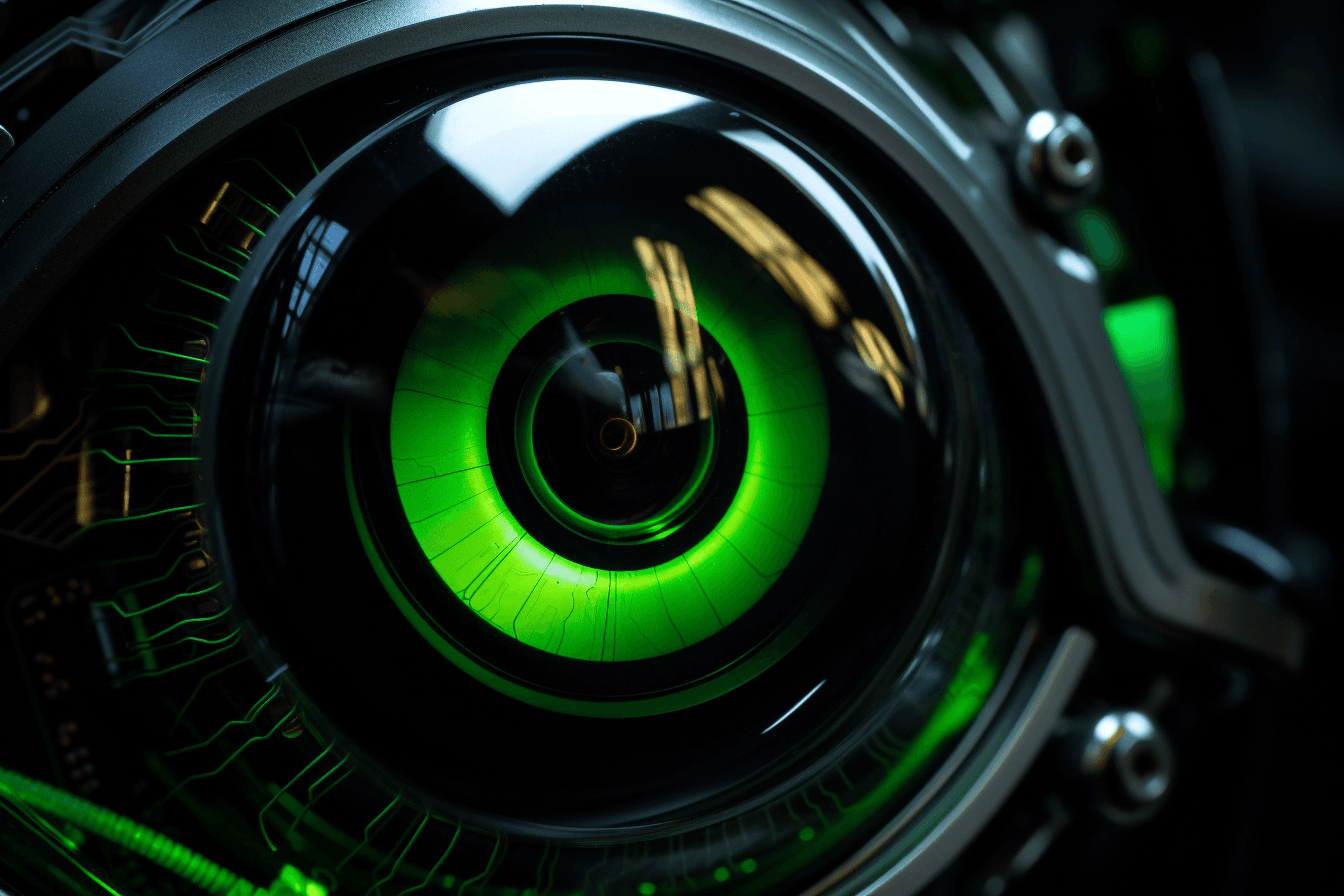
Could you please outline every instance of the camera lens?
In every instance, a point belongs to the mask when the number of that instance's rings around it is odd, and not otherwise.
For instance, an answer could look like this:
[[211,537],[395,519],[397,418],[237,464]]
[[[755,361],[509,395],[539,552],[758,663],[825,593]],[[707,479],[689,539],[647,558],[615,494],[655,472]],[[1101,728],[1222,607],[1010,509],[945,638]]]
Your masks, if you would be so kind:
[[[320,175],[280,219],[234,295],[209,377],[205,444],[215,523],[237,609],[302,692],[309,719],[338,732],[377,768],[438,811],[511,836],[577,844],[635,842],[682,857],[679,838],[737,818],[774,874],[788,874],[765,842],[779,830],[821,864],[863,833],[923,773],[986,695],[1008,644],[999,554],[1000,472],[978,369],[947,360],[949,343],[969,358],[965,331],[911,255],[842,175],[796,138],[740,108],[656,84],[569,77],[451,93],[371,134]],[[786,805],[819,771],[851,760],[845,800],[869,807],[826,829],[822,816]],[[896,767],[862,744],[896,722],[911,744],[955,684],[958,715]]]

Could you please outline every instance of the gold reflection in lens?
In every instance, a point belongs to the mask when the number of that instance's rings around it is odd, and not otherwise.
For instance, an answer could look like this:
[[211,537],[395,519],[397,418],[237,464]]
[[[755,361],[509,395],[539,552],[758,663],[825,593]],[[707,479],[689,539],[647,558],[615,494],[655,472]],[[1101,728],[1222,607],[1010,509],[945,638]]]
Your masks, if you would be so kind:
[[[823,329],[835,329],[852,314],[845,296],[832,275],[813,258],[776,223],[744,198],[721,187],[706,187],[697,194],[686,196],[687,203],[710,220],[762,265],[791,298]],[[851,318],[854,345],[866,365],[884,379],[898,407],[905,410],[905,380],[910,373],[882,331],[870,320]],[[927,417],[926,391],[918,389],[921,416]],[[711,367],[710,374],[717,377],[717,371]]]
[[851,324],[854,334],[854,342],[861,358],[869,368],[884,378],[899,408],[905,410],[905,396],[902,378],[907,375],[907,369],[898,357],[886,336],[875,324],[864,319],[854,318]]
[[667,241],[654,242],[644,237],[635,237],[634,246],[655,299],[663,345],[664,363],[670,381],[676,427],[685,426],[692,422],[690,387],[694,387],[699,420],[708,419],[712,415],[711,376],[714,382],[714,391],[723,399],[723,385],[716,368],[707,370],[693,292],[683,253],[677,245]]
[[709,219],[736,242],[767,270],[791,298],[824,329],[835,329],[851,313],[847,300],[835,279],[777,224],[744,198],[721,187],[706,187],[697,194],[685,197],[688,204]]
[[676,245],[662,240],[657,244],[668,274],[673,297],[675,301],[684,342],[686,363],[695,391],[699,418],[703,420],[711,416],[712,409],[708,379],[704,364],[704,355],[693,292],[683,254]]
[[714,394],[718,402],[722,404],[726,402],[726,392],[724,384],[716,362],[713,357],[709,357],[707,361],[708,373],[713,386]]

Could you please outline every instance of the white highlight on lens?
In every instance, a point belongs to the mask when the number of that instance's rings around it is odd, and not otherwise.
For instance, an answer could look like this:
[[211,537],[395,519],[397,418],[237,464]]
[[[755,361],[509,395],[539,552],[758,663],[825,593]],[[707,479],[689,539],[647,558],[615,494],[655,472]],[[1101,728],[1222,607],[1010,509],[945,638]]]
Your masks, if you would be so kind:
[[826,683],[826,679],[819,683],[782,716],[771,725],[762,731],[761,734],[767,733],[784,721],[798,709]]
[[601,140],[638,121],[672,113],[703,102],[701,98],[666,88],[608,80],[560,79],[510,85],[459,101],[432,115],[426,125],[425,140],[507,214],[512,214],[535,190],[573,158]]
[[905,348],[919,375],[924,376],[922,356],[917,347],[919,337],[909,311],[907,301],[887,260],[855,212],[830,183],[811,165],[772,136],[756,129],[722,131],[723,136],[750,151],[768,163],[810,199],[848,239],[852,247],[859,253],[870,273],[898,305],[902,313],[896,321],[908,340]]

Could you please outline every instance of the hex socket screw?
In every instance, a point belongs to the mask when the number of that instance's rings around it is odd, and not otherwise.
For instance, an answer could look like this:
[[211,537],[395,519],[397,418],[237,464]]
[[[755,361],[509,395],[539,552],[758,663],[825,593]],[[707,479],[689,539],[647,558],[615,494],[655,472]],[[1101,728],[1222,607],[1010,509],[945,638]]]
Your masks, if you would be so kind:
[[1028,117],[1019,131],[1015,161],[1016,173],[1020,184],[1031,198],[1049,211],[1061,212],[1080,206],[1094,194],[1100,183],[1102,168],[1100,151],[1093,133],[1078,116],[1072,113],[1040,110]]

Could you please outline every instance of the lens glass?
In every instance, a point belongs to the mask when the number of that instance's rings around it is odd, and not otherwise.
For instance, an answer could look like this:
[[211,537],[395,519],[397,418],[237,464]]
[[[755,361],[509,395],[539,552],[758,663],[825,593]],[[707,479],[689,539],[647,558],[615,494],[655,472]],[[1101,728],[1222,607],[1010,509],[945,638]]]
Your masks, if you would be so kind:
[[788,133],[734,106],[656,84],[574,77],[527,81],[449,95],[375,132],[323,172],[288,209],[241,283],[214,378],[211,457],[248,457],[245,464],[214,463],[222,536],[230,542],[240,606],[331,724],[388,772],[458,818],[525,835],[603,840],[696,830],[765,804],[858,746],[906,695],[912,719],[927,717],[950,677],[971,643],[973,610],[988,594],[983,518],[997,482],[967,375],[949,363],[941,300],[909,261],[909,250],[836,169]]

